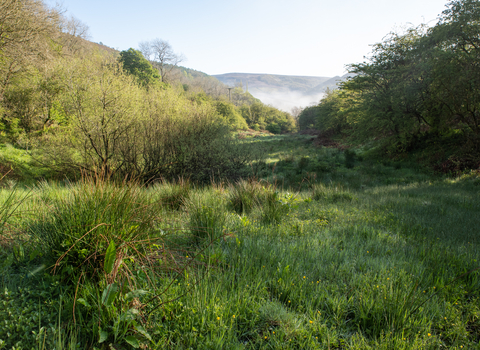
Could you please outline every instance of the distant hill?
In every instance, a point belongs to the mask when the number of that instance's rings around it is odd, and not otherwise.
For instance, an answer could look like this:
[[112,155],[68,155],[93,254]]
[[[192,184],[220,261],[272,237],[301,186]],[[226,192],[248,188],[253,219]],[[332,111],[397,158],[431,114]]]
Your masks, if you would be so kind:
[[337,89],[339,84],[344,81],[348,79],[350,77],[355,76],[352,74],[346,74],[342,76],[336,76],[326,81],[325,81],[311,89],[310,92],[311,94],[320,93],[324,93],[327,89],[334,90],[332,89]]
[[248,91],[276,92],[295,91],[306,93],[311,89],[329,80],[329,77],[297,76],[264,74],[238,73],[226,73],[228,74],[214,75],[213,76],[225,84],[231,86],[236,86],[241,83],[246,90],[248,84]]
[[266,74],[238,73],[226,73],[228,74],[212,75],[223,83],[229,86],[237,86],[241,85],[244,89],[249,91],[254,97],[258,98],[264,103],[269,104],[277,108],[290,112],[293,107],[304,107],[319,102],[327,89],[336,89],[338,83],[348,78],[348,74],[343,76],[329,77],[303,76],[278,75]]

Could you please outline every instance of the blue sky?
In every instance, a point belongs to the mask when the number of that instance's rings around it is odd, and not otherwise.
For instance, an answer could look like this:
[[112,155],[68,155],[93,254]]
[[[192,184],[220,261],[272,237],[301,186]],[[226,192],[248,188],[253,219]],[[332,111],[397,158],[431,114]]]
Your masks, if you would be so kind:
[[[446,0],[296,0],[292,1],[276,0],[205,0],[201,1],[185,0],[128,0],[65,0],[61,3],[69,15],[73,15],[89,26],[92,40],[120,50],[138,47],[139,42],[159,38],[168,41],[176,52],[185,54],[186,58],[182,65],[211,74],[218,74],[235,72],[322,76],[330,77],[345,74],[345,64],[361,62],[371,49],[369,45],[379,42],[392,30],[396,31],[409,24],[417,25],[424,23],[435,24],[437,16],[445,9]],[[51,5],[54,0],[47,0]]]

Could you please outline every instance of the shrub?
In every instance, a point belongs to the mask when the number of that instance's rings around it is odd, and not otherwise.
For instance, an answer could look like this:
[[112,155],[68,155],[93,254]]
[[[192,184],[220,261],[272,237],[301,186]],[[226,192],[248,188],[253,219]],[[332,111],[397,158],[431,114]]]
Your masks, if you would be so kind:
[[[171,88],[150,86],[148,90],[140,88],[132,76],[125,74],[115,61],[111,61],[99,57],[88,60],[76,60],[57,68],[70,83],[62,96],[61,108],[69,117],[43,134],[36,156],[47,166],[71,178],[81,171],[109,176],[116,179],[140,179],[146,183],[163,178],[170,180],[185,176],[195,182],[209,183],[212,178],[239,179],[251,159],[250,152],[242,148],[240,142],[232,134],[228,119],[218,113],[213,102],[205,101],[192,101]],[[236,116],[243,120],[237,112]]]
[[253,176],[257,177],[261,177],[268,176],[268,175],[270,172],[270,168],[268,164],[263,160],[259,160],[251,164],[251,169]]
[[308,157],[302,156],[298,162],[297,167],[298,172],[300,173],[305,170],[306,170],[310,163],[310,158]]
[[345,167],[349,169],[353,168],[355,165],[356,156],[356,152],[352,150],[346,149],[344,153],[345,157]]
[[280,134],[282,130],[281,127],[281,126],[274,122],[271,122],[273,123],[267,125],[266,130],[274,134]]
[[316,172],[323,173],[323,172],[326,173],[331,172],[334,167],[334,166],[329,163],[328,162],[323,160],[319,160],[319,161],[315,163],[314,167],[313,167]]
[[142,153],[143,161],[139,163],[145,181],[160,177],[170,180],[182,177],[186,177],[195,182],[208,183],[213,179],[225,178],[232,179],[237,179],[248,170],[246,166],[252,158],[252,152],[242,147],[239,140],[233,136],[227,123],[220,117],[216,113],[212,106],[196,104],[173,96],[171,92],[159,92],[148,99],[141,128],[141,137],[144,141]]

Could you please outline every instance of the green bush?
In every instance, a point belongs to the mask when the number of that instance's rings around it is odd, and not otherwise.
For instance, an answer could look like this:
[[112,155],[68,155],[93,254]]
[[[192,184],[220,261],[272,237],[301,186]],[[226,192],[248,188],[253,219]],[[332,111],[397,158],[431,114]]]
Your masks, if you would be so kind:
[[173,180],[182,177],[188,178],[194,182],[208,183],[214,179],[237,179],[249,170],[246,166],[252,159],[252,152],[241,145],[240,141],[233,136],[227,123],[220,117],[216,113],[212,106],[195,104],[178,98],[167,92],[154,95],[150,97],[143,121],[141,137],[144,141],[142,153],[143,161],[138,160],[145,181],[155,178],[164,178],[168,180]]
[[298,162],[297,167],[298,172],[300,173],[305,170],[307,169],[310,164],[310,158],[305,156],[302,156]]
[[356,152],[353,150],[346,149],[344,153],[345,157],[345,167],[349,169],[351,169],[355,166],[356,156]]
[[266,129],[272,133],[275,134],[280,134],[282,130],[281,127],[281,126],[274,122],[271,122],[273,123],[267,125]]
[[[56,67],[70,83],[62,95],[61,106],[69,118],[42,135],[42,140],[34,150],[38,159],[51,169],[70,178],[82,172],[106,175],[115,179],[138,179],[146,183],[160,179],[174,180],[184,176],[194,182],[208,183],[213,178],[237,179],[247,170],[246,166],[252,158],[249,151],[242,148],[240,143],[232,134],[232,123],[236,122],[218,112],[213,101],[193,101],[172,88],[152,85],[147,89],[140,88],[134,78],[123,71],[116,61],[94,56],[84,60],[76,59]],[[240,127],[246,127],[245,122],[232,105],[226,104],[243,123]]]
[[335,167],[328,162],[323,160],[319,160],[319,161],[315,163],[313,167],[316,172],[323,173],[327,173],[333,171],[331,170]]

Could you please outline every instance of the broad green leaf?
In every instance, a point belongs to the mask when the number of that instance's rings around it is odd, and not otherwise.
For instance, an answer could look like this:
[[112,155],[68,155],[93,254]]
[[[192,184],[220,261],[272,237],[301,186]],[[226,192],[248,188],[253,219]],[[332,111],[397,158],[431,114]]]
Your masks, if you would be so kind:
[[110,306],[116,298],[118,287],[116,283],[112,283],[114,284],[109,284],[104,290],[102,294],[102,304],[106,306]]
[[109,274],[112,272],[116,258],[116,249],[115,245],[113,241],[111,241],[106,251],[104,263],[104,269],[107,274]]
[[25,253],[23,246],[21,245],[14,247],[13,251],[16,259],[20,262],[24,261]]
[[131,301],[135,298],[138,298],[146,294],[148,294],[148,292],[144,290],[135,290],[130,292],[125,295],[126,301],[130,302]]
[[83,298],[79,298],[78,297],[77,302],[87,307],[88,307],[92,306]]
[[139,325],[135,325],[134,327],[137,332],[141,334],[147,339],[151,341],[153,341],[153,340],[149,334],[145,329],[143,326]]
[[46,266],[43,263],[32,270],[28,272],[27,277],[28,278],[29,278],[35,275],[44,270]]
[[108,332],[100,330],[99,331],[99,339],[98,343],[101,343],[105,341],[106,339],[107,341],[108,336]]
[[132,347],[137,348],[141,345],[140,344],[138,340],[133,336],[126,336],[125,338],[126,342],[132,346]]
[[33,250],[32,250],[29,256],[29,260],[31,261],[35,259],[36,257],[40,255],[41,257],[41,250],[39,249],[35,249]]

